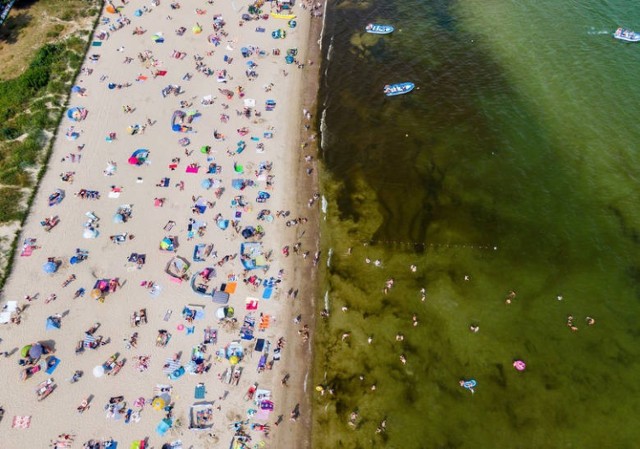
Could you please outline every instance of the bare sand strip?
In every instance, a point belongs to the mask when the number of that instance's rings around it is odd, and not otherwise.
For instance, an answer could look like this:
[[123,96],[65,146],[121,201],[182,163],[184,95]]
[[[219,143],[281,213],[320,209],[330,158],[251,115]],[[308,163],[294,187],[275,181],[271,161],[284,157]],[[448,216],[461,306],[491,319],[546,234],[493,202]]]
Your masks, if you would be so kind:
[[[303,323],[311,323],[314,254],[317,250],[317,203],[307,208],[315,173],[305,174],[313,165],[301,145],[307,134],[303,112],[303,73],[315,78],[315,65],[308,71],[309,41],[321,19],[311,19],[307,5],[294,5],[295,29],[283,16],[242,20],[252,4],[236,0],[229,2],[150,3],[132,0],[113,14],[106,9],[72,98],[70,116],[63,121],[50,166],[20,238],[33,240],[17,260],[3,293],[3,305],[15,300],[23,309],[18,321],[0,326],[0,350],[10,354],[0,360],[5,380],[0,396],[5,415],[0,424],[3,448],[43,447],[62,434],[74,435],[75,444],[59,443],[57,447],[82,447],[87,441],[116,441],[125,448],[142,439],[155,448],[181,439],[183,447],[210,447],[216,440],[225,445],[245,434],[247,446],[302,447],[307,446],[308,402],[303,391],[312,353]],[[208,293],[227,290],[236,321],[216,318],[220,304],[192,290],[192,276],[210,267],[208,283],[196,275],[194,284]],[[17,362],[38,356],[21,348],[40,341],[56,352],[42,355],[36,366],[54,356],[60,362],[51,375]],[[178,255],[191,265],[182,282],[165,272],[180,270]],[[38,401],[38,385],[51,378],[56,389]],[[194,245],[203,244],[202,261],[194,261]],[[276,13],[276,2],[262,6],[262,14]],[[286,64],[287,49],[297,49],[293,64]],[[69,382],[76,370],[83,373],[77,382]],[[282,40],[271,37],[278,30],[287,34]],[[65,197],[58,203],[54,194],[60,188]],[[133,314],[146,310],[146,323]],[[167,434],[159,435],[166,418]],[[92,339],[109,343],[96,346]],[[195,390],[203,382],[204,393]],[[203,428],[189,430],[190,423]]]

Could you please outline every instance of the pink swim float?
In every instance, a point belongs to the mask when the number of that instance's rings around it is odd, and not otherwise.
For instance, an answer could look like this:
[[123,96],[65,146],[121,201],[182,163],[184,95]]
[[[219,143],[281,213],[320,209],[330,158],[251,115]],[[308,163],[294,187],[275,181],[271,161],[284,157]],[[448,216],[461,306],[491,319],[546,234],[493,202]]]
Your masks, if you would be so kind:
[[180,324],[177,326],[177,330],[180,331],[184,330],[185,326],[183,324]]
[[520,360],[516,360],[513,364],[514,368],[519,371],[523,371],[526,369],[526,365],[524,361]]

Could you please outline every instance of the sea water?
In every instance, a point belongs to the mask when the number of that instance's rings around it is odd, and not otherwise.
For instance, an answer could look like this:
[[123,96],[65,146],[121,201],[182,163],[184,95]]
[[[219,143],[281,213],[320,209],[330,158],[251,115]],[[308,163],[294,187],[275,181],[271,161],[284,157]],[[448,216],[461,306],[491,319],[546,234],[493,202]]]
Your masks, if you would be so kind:
[[[331,265],[324,269],[321,307],[328,306],[331,317],[318,319],[314,383],[325,392],[314,392],[314,448],[638,448],[640,432],[634,421],[639,409],[640,221],[640,125],[640,46],[617,41],[610,36],[618,25],[640,30],[640,11],[628,2],[429,0],[330,1],[323,40],[325,58],[320,103],[326,220],[322,222],[324,254],[332,247]],[[407,95],[389,98],[382,95],[385,83],[413,81],[417,89]],[[387,37],[363,33],[368,22],[395,25],[396,31]],[[476,379],[475,394],[459,386],[459,380]],[[513,368],[516,359],[527,363],[524,372]],[[394,286],[385,295],[383,288],[391,278]],[[384,419],[387,430],[375,433]],[[355,426],[347,423],[356,411]]]

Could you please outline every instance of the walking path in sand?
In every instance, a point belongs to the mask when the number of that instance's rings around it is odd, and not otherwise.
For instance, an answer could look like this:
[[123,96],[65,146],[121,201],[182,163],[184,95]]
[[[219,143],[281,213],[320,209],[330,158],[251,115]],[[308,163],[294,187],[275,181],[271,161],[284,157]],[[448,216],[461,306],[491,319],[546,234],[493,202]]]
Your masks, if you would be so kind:
[[6,380],[0,394],[2,447],[77,447],[153,447],[208,447],[215,441],[235,447],[292,446],[301,447],[306,429],[295,420],[308,414],[302,384],[309,365],[311,313],[292,321],[303,310],[300,281],[318,261],[315,226],[317,194],[307,197],[299,210],[297,186],[315,162],[310,154],[300,154],[300,134],[310,117],[301,100],[312,16],[321,16],[320,5],[301,4],[283,12],[275,1],[263,5],[240,1],[148,2],[132,1],[122,5],[107,4],[73,92],[67,117],[63,120],[50,165],[21,236],[25,243],[3,293],[4,312],[0,321],[12,321],[0,327],[0,350],[7,354],[0,361]]

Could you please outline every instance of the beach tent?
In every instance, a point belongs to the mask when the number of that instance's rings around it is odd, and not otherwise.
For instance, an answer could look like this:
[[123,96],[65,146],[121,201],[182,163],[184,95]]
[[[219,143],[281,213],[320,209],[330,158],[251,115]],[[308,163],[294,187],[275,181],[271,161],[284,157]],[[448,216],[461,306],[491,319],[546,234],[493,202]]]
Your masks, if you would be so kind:
[[163,238],[160,243],[160,249],[164,251],[175,251],[177,247],[177,238],[172,236],[168,236]]
[[186,112],[179,110],[175,110],[172,116],[171,125],[172,131],[185,133],[190,131],[191,128],[182,124],[182,122],[186,116]]
[[61,324],[60,319],[56,317],[51,316],[47,318],[46,323],[46,330],[55,329],[59,329],[61,328]]
[[73,107],[67,110],[67,117],[72,120],[75,121],[80,121],[86,118],[87,112],[88,111],[84,108],[78,107]]
[[149,156],[150,152],[146,149],[136,149],[138,150],[134,151],[128,160],[129,164],[139,166],[144,164]]
[[189,276],[190,263],[184,258],[179,256],[177,256],[170,259],[165,268],[165,272],[171,277],[180,280],[190,277]]

